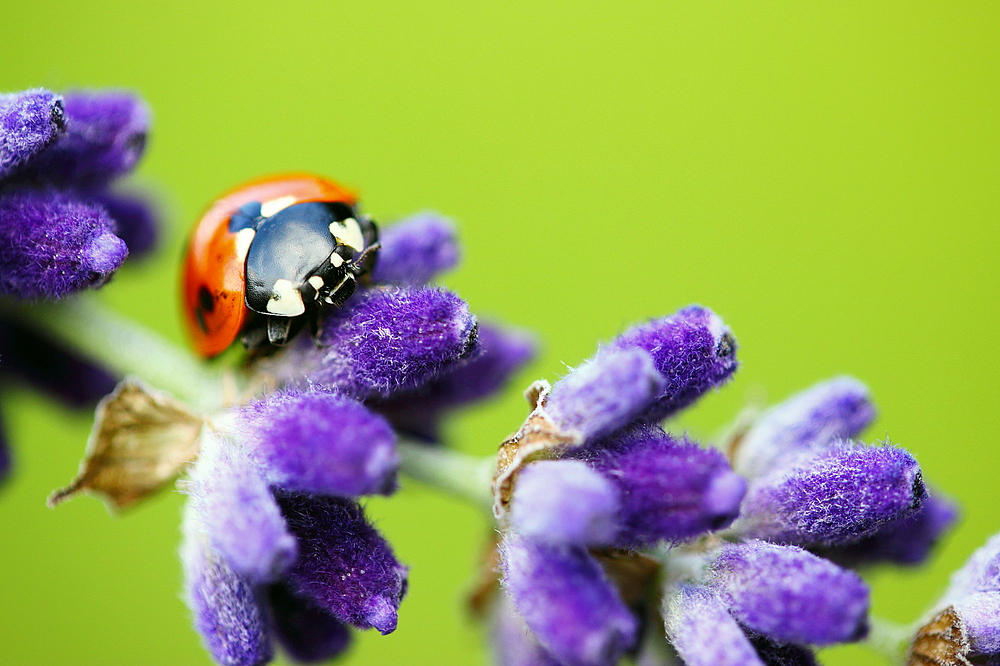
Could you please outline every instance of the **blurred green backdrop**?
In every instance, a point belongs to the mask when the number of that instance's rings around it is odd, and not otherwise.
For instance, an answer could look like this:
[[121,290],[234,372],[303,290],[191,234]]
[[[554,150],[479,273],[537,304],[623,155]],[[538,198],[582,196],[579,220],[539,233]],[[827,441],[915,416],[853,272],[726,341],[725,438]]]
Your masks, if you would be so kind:
[[[994,2],[525,2],[205,3],[100,1],[84,4],[38,0],[5,5],[0,89],[120,86],[141,92],[153,107],[156,131],[136,179],[160,194],[169,226],[159,259],[127,268],[103,293],[107,302],[179,342],[175,271],[186,229],[214,195],[250,177],[281,170],[315,170],[360,188],[368,210],[383,222],[422,209],[436,209],[459,221],[465,254],[463,266],[444,280],[481,314],[536,330],[544,349],[503,400],[458,419],[449,433],[463,449],[486,454],[526,413],[519,390],[535,377],[556,378],[629,323],[700,301],[720,313],[737,333],[743,365],[735,382],[706,400],[677,426],[706,437],[761,391],[774,401],[829,376],[849,372],[871,385],[882,413],[869,438],[888,437],[915,452],[932,484],[962,501],[965,518],[925,570],[873,573],[875,610],[904,622],[924,611],[957,565],[1000,526],[998,382],[998,234],[1000,7]],[[182,605],[176,548],[181,497],[168,492],[118,520],[88,497],[48,511],[44,497],[72,477],[84,446],[89,418],[56,411],[44,400],[6,386],[1,400],[16,459],[16,474],[1,491],[0,664],[208,664]],[[387,637],[363,635],[346,661],[350,664],[476,664],[485,661],[479,635],[461,607],[487,526],[474,511],[408,482],[401,494],[370,507],[413,572],[398,631]],[[825,652],[828,664],[880,664],[858,647]]]

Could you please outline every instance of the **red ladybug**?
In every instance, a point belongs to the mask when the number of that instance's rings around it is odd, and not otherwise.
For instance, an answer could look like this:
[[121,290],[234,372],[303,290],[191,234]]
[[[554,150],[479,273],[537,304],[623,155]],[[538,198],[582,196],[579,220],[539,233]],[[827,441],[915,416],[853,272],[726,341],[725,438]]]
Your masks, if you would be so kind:
[[249,350],[264,350],[270,345],[284,345],[308,320],[314,322],[320,303],[340,305],[352,294],[358,281],[371,273],[379,249],[377,227],[371,219],[358,212],[355,193],[331,181],[310,174],[290,174],[265,178],[245,184],[219,198],[200,219],[191,236],[184,262],[182,291],[185,317],[196,350],[207,359],[227,349],[238,337]]

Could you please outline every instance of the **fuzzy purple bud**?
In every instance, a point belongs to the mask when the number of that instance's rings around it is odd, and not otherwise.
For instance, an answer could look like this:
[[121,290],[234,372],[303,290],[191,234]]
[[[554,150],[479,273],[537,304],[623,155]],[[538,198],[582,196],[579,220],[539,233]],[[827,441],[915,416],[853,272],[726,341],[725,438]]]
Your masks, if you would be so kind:
[[191,496],[189,505],[206,527],[208,540],[212,547],[234,569],[257,584],[274,581],[296,560],[296,540],[289,532],[281,513],[264,480],[243,449],[234,443],[210,432],[203,432],[201,453],[192,473],[188,491]]
[[983,546],[976,550],[966,563],[953,574],[948,591],[944,598],[948,602],[943,604],[953,603],[962,597],[981,592],[1000,592],[1000,534],[996,534],[987,541]]
[[651,355],[643,349],[633,348],[616,351],[606,351],[579,367],[553,386],[546,405],[549,414],[562,430],[574,430],[580,433],[585,442],[614,432],[635,419],[646,410],[664,390],[666,382],[657,369]]
[[184,539],[181,550],[181,558],[184,571],[186,600],[194,615],[194,623],[207,648],[217,663],[223,666],[258,666],[272,660],[272,650],[267,628],[267,623],[252,584],[229,567],[224,560],[212,552],[204,533],[204,527],[189,507],[185,512]]
[[691,404],[708,391],[727,382],[737,368],[735,338],[719,317],[707,308],[693,304],[674,314],[628,330],[616,338],[600,352],[637,348],[643,349],[651,354],[657,369],[663,377],[665,386],[656,399],[656,403],[642,416],[646,422],[658,422]]
[[106,186],[110,181],[131,171],[136,165],[144,150],[150,122],[149,108],[138,97],[123,91],[66,93],[64,97],[67,130],[52,147],[31,163],[19,176],[51,184],[89,190],[97,190]]
[[666,600],[664,612],[666,632],[677,652],[688,666],[764,666],[746,635],[726,609],[721,600],[707,588],[684,585]]
[[5,178],[17,170],[51,145],[65,129],[65,116],[62,97],[43,89],[33,89],[17,93],[0,94],[0,179]]
[[861,639],[867,633],[868,588],[855,572],[842,569],[824,559],[793,546],[782,546],[756,541],[725,546],[712,567],[709,584],[729,607],[730,611],[741,624],[778,642],[823,645]]
[[867,387],[852,377],[839,377],[821,383],[795,395],[762,414],[742,439],[735,455],[734,468],[745,476],[752,478],[760,477],[773,469],[784,457],[827,447],[838,441],[853,438],[862,432],[876,416]]
[[241,411],[242,420],[248,431],[252,455],[262,468],[269,483],[287,490],[350,497],[376,493],[387,494],[395,489],[395,474],[399,461],[395,448],[395,433],[385,420],[349,398],[321,389],[308,390],[286,389],[244,406]]
[[295,595],[284,585],[279,583],[271,586],[268,590],[268,598],[272,611],[273,623],[276,636],[284,648],[295,661],[303,663],[319,663],[329,660],[345,651],[351,642],[351,634],[346,626],[308,600]]
[[538,544],[508,532],[501,546],[503,583],[517,610],[543,647],[561,663],[571,666],[611,666],[636,642],[637,622],[597,563],[583,547],[551,547]]
[[113,232],[123,240],[128,248],[130,258],[135,258],[148,255],[158,244],[160,233],[158,215],[153,203],[148,198],[138,194],[102,193],[93,199],[106,209],[113,222]]
[[298,539],[299,559],[288,573],[287,584],[296,595],[307,598],[339,620],[363,629],[374,628],[384,634],[392,632],[396,627],[398,607],[405,590],[406,570],[396,559],[388,543],[366,520],[360,506],[354,501],[337,498],[276,491],[276,496],[291,529]]
[[397,429],[429,441],[440,439],[440,422],[447,412],[490,396],[502,390],[509,382],[512,376],[534,357],[536,349],[535,339],[524,331],[483,322],[478,325],[478,339],[479,353],[457,364],[451,369],[412,392],[397,394],[386,400],[372,401],[368,404],[387,417]]
[[746,482],[731,471],[725,458],[718,450],[702,448],[686,439],[678,441],[657,427],[636,427],[591,447],[570,454],[587,460],[616,484],[622,495],[622,508],[619,515],[619,534],[616,545],[624,547],[644,547],[662,540],[676,542],[728,526],[737,517],[746,489]]
[[620,505],[620,493],[612,482],[582,462],[571,460],[536,461],[526,466],[519,476],[511,508],[511,525],[520,534],[536,542],[554,546],[565,545],[603,545],[611,542],[617,531],[615,521]]
[[404,285],[416,285],[428,282],[439,273],[452,268],[459,262],[459,251],[454,224],[449,220],[434,213],[421,213],[405,219],[385,228],[380,239],[382,247],[373,275],[374,282]]
[[87,287],[102,285],[121,265],[128,253],[124,242],[112,233],[112,222],[102,207],[88,204],[61,193],[31,190],[0,192],[0,293],[24,299],[58,298]]
[[470,314],[466,303],[450,292],[432,288],[389,288],[357,294],[342,309],[331,312],[323,322],[318,339],[322,349],[306,351],[307,358],[317,365],[307,373],[307,381],[332,386],[356,398],[387,397],[396,392],[413,390],[427,383],[476,351],[477,330],[475,317]]
[[752,484],[745,500],[741,518],[733,528],[748,536],[801,545],[835,545],[849,543],[873,534],[888,522],[903,518],[918,510],[927,495],[918,464],[909,452],[892,446],[864,446],[841,444],[789,468],[778,471]]

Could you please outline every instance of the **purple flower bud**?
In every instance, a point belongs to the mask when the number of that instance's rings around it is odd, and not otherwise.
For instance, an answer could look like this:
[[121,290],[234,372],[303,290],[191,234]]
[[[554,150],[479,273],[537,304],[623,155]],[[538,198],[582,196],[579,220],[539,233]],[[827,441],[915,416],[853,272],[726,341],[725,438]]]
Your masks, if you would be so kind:
[[619,487],[622,497],[622,508],[619,514],[619,534],[616,545],[624,547],[641,547],[651,545],[662,539],[674,542],[685,540],[707,531],[720,529],[730,524],[738,514],[746,489],[746,482],[731,471],[725,458],[718,450],[702,448],[687,440],[677,441],[657,427],[637,427],[622,433],[596,446],[574,453],[590,461]]
[[65,118],[62,97],[43,89],[33,89],[17,93],[0,94],[0,179],[5,178],[50,146],[65,129]]
[[207,537],[213,549],[235,570],[255,583],[273,582],[295,561],[297,549],[294,537],[290,534],[278,507],[259,472],[242,449],[230,441],[207,431],[202,433],[202,451],[193,469],[188,490],[191,498],[188,505],[205,526]]
[[385,228],[381,237],[382,248],[373,274],[374,282],[407,285],[416,285],[428,282],[438,274],[455,266],[459,259],[459,249],[456,241],[454,223],[434,213],[421,213],[405,219]]
[[703,306],[691,305],[673,315],[631,328],[619,336],[600,352],[637,348],[644,349],[652,355],[655,365],[665,381],[665,386],[656,399],[656,403],[642,417],[648,422],[657,422],[691,404],[708,391],[726,382],[737,368],[735,339],[719,317]]
[[21,298],[58,298],[87,287],[101,285],[120,267],[127,254],[125,243],[111,232],[112,223],[103,208],[79,201],[67,195],[48,191],[14,190],[0,194],[0,293]]
[[761,415],[741,441],[735,455],[734,468],[742,474],[751,478],[761,477],[774,468],[783,457],[829,446],[838,441],[853,438],[862,432],[876,416],[866,385],[851,377],[839,377],[821,383],[795,395]]
[[973,652],[981,654],[995,654],[1000,653],[1000,592],[993,591],[989,592],[981,592],[965,596],[955,602],[954,607],[965,626],[968,638]]
[[664,390],[665,381],[658,371],[650,354],[641,348],[604,352],[576,369],[552,387],[546,407],[553,420],[564,430],[577,430],[585,441],[596,439],[621,428],[641,415]]
[[95,201],[105,207],[113,222],[112,231],[126,243],[130,257],[135,258],[148,255],[158,244],[160,234],[157,213],[153,204],[148,198],[138,194],[102,193],[95,197]]
[[750,639],[760,658],[766,666],[819,666],[814,654],[810,649],[796,645],[776,643],[760,635],[751,635]]
[[558,662],[570,666],[611,666],[636,642],[637,622],[604,574],[600,566],[582,547],[550,547],[535,543],[508,532],[501,546],[503,583],[517,610],[543,647],[555,657]]
[[528,464],[519,476],[511,507],[511,525],[519,534],[536,542],[553,546],[566,545],[602,545],[611,542],[617,531],[615,520],[620,504],[620,493],[613,483],[581,461],[570,460],[539,461]]
[[261,466],[269,483],[288,490],[351,497],[374,493],[389,494],[395,489],[395,474],[399,461],[395,448],[395,433],[384,419],[353,400],[326,390],[309,390],[287,389],[244,406],[240,413],[248,432],[252,455]]
[[748,536],[803,545],[836,545],[849,543],[873,534],[888,522],[906,517],[919,509],[926,495],[919,467],[912,455],[905,450],[890,446],[861,446],[842,444],[789,468],[778,471],[752,484],[743,505],[742,516],[733,528]]
[[882,562],[890,562],[902,565],[916,565],[923,562],[939,539],[956,522],[958,515],[957,505],[936,493],[929,493],[922,505],[912,514],[887,523],[870,536],[859,541],[839,547],[821,550],[819,554],[844,566],[857,566]]
[[974,553],[964,565],[953,574],[948,592],[945,594],[943,606],[953,603],[963,597],[980,592],[1000,592],[1000,534],[996,534]]
[[317,663],[329,660],[345,651],[351,642],[351,635],[346,626],[306,599],[296,596],[284,584],[276,584],[269,587],[268,597],[272,611],[274,630],[279,641],[295,661],[306,663]]
[[48,338],[10,320],[0,320],[0,355],[3,359],[5,370],[20,375],[40,389],[52,395],[70,407],[93,407],[99,399],[112,391],[117,382],[114,376],[104,369],[77,356],[54,343]]
[[561,666],[558,661],[542,648],[523,620],[517,613],[510,601],[505,595],[498,602],[493,614],[490,641],[495,663],[499,666]]
[[223,666],[258,666],[272,660],[272,650],[264,616],[251,583],[231,569],[224,560],[213,553],[207,543],[202,526],[189,507],[185,514],[184,541],[180,552],[184,571],[186,600],[194,615],[194,624],[215,661]]
[[796,547],[757,542],[726,545],[712,567],[709,585],[729,607],[731,613],[741,624],[778,642],[822,645],[862,639],[867,632],[868,590],[864,582],[853,572],[839,568],[830,562]]
[[103,188],[112,180],[131,171],[136,165],[144,150],[150,122],[149,108],[137,97],[124,91],[82,92],[64,94],[67,130],[52,147],[31,163],[19,176],[59,186],[69,186],[81,189],[96,190]]
[[276,496],[291,529],[298,539],[299,559],[287,575],[287,584],[296,595],[309,599],[340,621],[365,629],[374,628],[385,635],[396,628],[398,606],[405,591],[406,569],[396,559],[388,543],[366,520],[360,506],[354,501],[337,498],[276,491]]
[[503,389],[509,382],[512,376],[534,357],[536,348],[535,339],[526,332],[483,322],[478,328],[479,353],[461,362],[413,392],[396,394],[386,400],[372,401],[369,405],[386,416],[397,429],[430,441],[440,440],[440,421],[448,411],[488,397]]
[[466,303],[450,292],[431,288],[395,288],[374,290],[355,295],[343,309],[334,311],[322,322],[319,343],[325,348],[305,352],[318,358],[317,367],[307,373],[308,381],[337,388],[356,398],[386,397],[396,392],[414,390],[440,375],[459,361],[470,356],[476,349],[476,318],[470,314]]
[[764,666],[746,635],[717,596],[706,588],[684,585],[666,600],[664,612],[666,632],[677,652],[688,666]]

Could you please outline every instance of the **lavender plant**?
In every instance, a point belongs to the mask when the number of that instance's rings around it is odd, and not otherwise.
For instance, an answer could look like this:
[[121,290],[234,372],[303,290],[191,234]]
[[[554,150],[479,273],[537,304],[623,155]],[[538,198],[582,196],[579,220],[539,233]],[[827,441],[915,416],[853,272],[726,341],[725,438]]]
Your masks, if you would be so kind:
[[88,450],[77,479],[51,497],[53,505],[83,490],[101,496],[114,510],[128,507],[175,481],[187,495],[181,551],[187,601],[207,649],[220,665],[247,666],[271,661],[276,645],[297,662],[320,662],[344,653],[356,628],[389,633],[403,620],[408,570],[364,513],[361,498],[394,493],[399,471],[492,511],[497,536],[473,605],[488,624],[496,663],[608,666],[630,659],[639,665],[814,664],[816,647],[862,639],[894,661],[915,664],[1000,663],[1000,536],[989,541],[956,575],[941,600],[911,627],[897,627],[869,616],[869,590],[857,571],[874,563],[919,564],[956,518],[955,506],[927,486],[912,454],[887,442],[864,444],[859,439],[876,414],[865,385],[846,377],[823,382],[763,412],[741,416],[719,442],[699,443],[664,429],[663,423],[730,379],[738,367],[736,338],[712,310],[696,305],[624,331],[553,385],[541,380],[527,389],[531,413],[492,457],[472,458],[443,445],[441,423],[455,410],[497,394],[535,353],[530,334],[478,320],[458,296],[428,283],[459,260],[453,225],[434,214],[417,215],[386,228],[372,283],[341,306],[325,310],[316,336],[301,335],[284,351],[237,369],[204,366],[152,334],[100,308],[81,291],[102,286],[126,259],[154,247],[155,215],[141,200],[121,194],[117,181],[134,167],[142,152],[150,118],[141,100],[122,92],[57,94],[36,90],[0,96],[0,340],[4,371],[18,372],[77,406],[102,398]]

